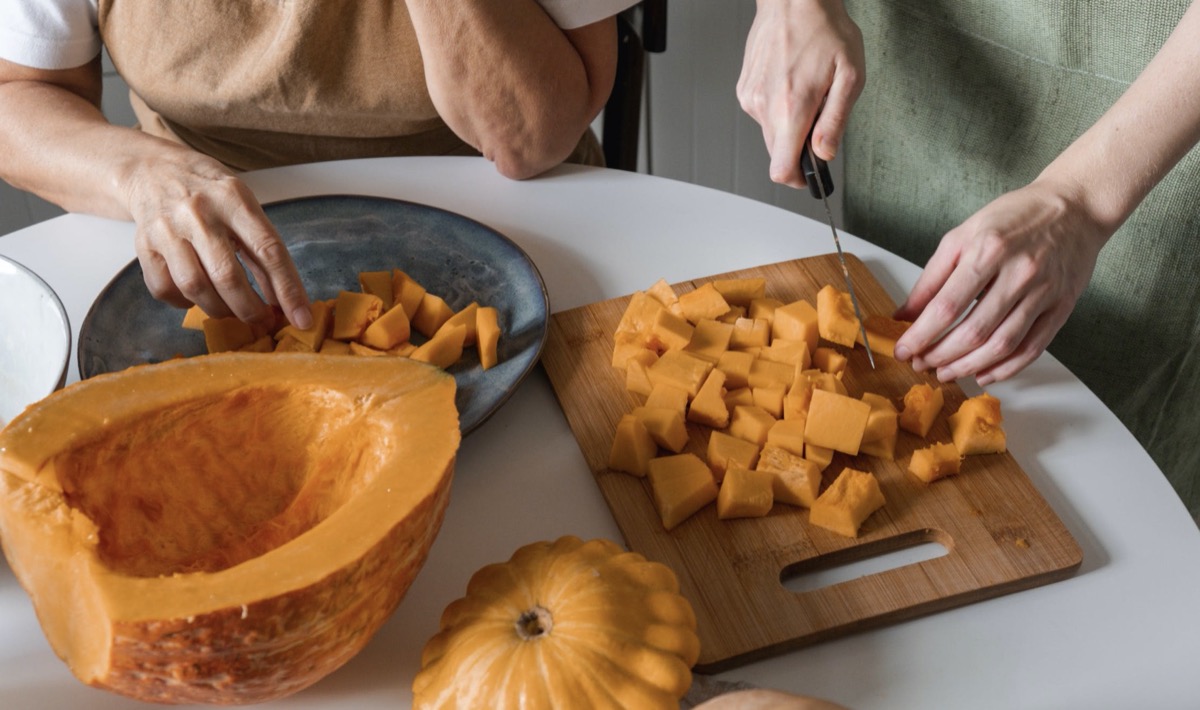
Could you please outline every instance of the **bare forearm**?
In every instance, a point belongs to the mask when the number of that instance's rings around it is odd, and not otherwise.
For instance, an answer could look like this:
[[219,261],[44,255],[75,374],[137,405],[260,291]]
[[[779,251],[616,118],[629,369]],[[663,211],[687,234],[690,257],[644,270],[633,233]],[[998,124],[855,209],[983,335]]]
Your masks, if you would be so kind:
[[531,0],[473,0],[458,2],[439,0],[407,0],[420,43],[428,86],[438,112],[457,134],[495,162],[501,173],[516,178],[529,177],[552,167],[567,157],[603,104],[612,86],[612,69],[608,66],[615,56],[615,31],[611,31],[611,19],[603,25],[612,32],[606,39],[613,47],[596,46],[597,29],[575,31],[584,34],[580,45],[571,40],[575,33],[565,33]]
[[1200,3],[1194,3],[1157,55],[1124,94],[1097,122],[1054,161],[1039,178],[1063,185],[1108,234],[1114,232],[1153,188],[1200,139]]
[[29,191],[70,211],[94,214],[119,219],[130,219],[126,183],[137,156],[172,149],[163,142],[131,129],[111,125],[92,102],[60,87],[33,81],[14,81],[0,85],[0,155],[6,156],[0,163],[0,177],[17,187]]

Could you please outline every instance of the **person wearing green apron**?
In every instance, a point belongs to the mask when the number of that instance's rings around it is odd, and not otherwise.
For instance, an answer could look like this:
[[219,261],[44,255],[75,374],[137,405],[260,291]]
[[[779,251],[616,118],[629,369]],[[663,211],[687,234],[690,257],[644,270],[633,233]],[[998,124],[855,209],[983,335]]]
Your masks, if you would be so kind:
[[[68,209],[137,222],[135,243],[148,288],[158,298],[182,307],[197,304],[212,316],[235,315],[247,322],[268,322],[274,317],[267,303],[278,303],[293,324],[306,328],[311,318],[304,289],[283,244],[236,171],[307,162],[376,156],[483,154],[508,178],[530,178],[566,160],[596,164],[603,160],[589,126],[609,96],[616,72],[616,14],[635,0],[406,0],[362,0],[357,2],[208,0],[139,3],[132,0],[0,0],[0,178]],[[128,86],[139,126],[133,129],[108,124],[100,110],[102,45]],[[237,255],[261,287],[265,301],[252,288]]]
[[738,95],[744,109],[762,125],[775,181],[801,187],[797,158],[812,125],[813,150],[827,161],[840,151],[844,161],[843,202],[847,230],[926,267],[897,316],[916,322],[897,344],[897,355],[945,381],[973,375],[982,386],[1014,375],[1047,349],[1110,407],[1155,459],[1195,518],[1200,515],[1200,187],[1200,41],[1200,4],[1185,0],[1152,0],[1136,3],[1041,0],[931,2],[923,0],[761,0],[748,40]]

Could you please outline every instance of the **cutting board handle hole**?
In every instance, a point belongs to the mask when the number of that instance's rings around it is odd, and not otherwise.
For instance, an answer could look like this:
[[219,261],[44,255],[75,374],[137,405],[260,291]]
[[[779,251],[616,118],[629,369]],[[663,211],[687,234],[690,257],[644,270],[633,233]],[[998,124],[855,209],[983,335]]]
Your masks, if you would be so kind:
[[780,573],[780,582],[788,590],[795,593],[804,593],[934,559],[947,555],[953,547],[953,541],[945,532],[937,530],[921,530],[837,551],[788,565]]

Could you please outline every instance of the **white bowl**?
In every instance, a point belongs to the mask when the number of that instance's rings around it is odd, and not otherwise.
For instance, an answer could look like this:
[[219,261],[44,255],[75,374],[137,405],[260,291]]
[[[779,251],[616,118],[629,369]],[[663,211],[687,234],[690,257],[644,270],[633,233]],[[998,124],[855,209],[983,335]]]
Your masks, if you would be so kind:
[[49,395],[65,383],[71,349],[71,330],[65,310],[58,296],[41,278],[25,267],[0,255],[0,380],[0,426],[10,421],[27,406]]

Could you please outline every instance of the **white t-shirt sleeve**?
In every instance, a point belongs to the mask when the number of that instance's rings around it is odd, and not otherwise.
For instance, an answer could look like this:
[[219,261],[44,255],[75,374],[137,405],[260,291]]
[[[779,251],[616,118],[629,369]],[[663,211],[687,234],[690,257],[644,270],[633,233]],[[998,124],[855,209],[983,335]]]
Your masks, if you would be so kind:
[[564,29],[574,29],[614,15],[636,4],[639,0],[537,0],[546,12],[554,19],[558,26]]
[[96,0],[0,0],[0,58],[22,65],[42,69],[66,69],[83,65],[95,57],[102,49],[98,28]]

